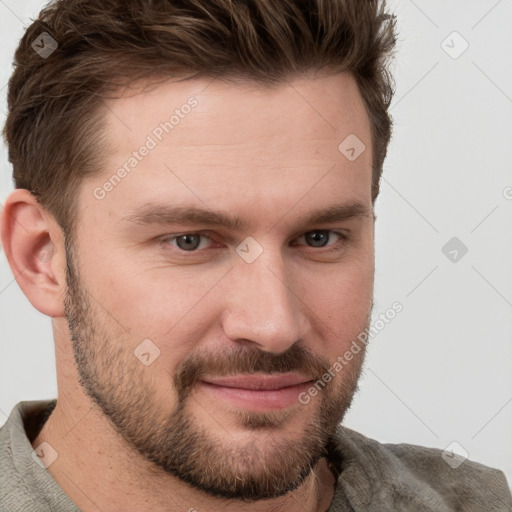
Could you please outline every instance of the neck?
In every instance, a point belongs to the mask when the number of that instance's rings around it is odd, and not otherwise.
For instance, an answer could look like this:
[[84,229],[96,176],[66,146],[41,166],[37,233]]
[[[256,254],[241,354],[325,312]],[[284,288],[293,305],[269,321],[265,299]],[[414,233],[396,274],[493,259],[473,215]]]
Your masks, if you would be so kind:
[[83,395],[80,405],[60,397],[54,410],[39,434],[31,443],[34,448],[44,441],[50,444],[58,453],[58,459],[47,469],[64,491],[83,512],[133,512],[144,510],[163,512],[204,510],[229,512],[234,511],[284,512],[297,510],[297,502],[303,512],[326,512],[333,498],[335,478],[329,470],[326,459],[321,460],[299,488],[282,497],[248,503],[237,500],[228,500],[212,497],[191,487],[177,478],[164,472],[146,460],[121,437],[96,405]]

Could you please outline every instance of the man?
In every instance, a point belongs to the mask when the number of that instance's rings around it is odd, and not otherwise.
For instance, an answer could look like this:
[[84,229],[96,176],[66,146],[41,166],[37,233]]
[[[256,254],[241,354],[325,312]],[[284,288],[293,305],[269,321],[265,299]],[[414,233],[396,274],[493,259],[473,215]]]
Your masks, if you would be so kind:
[[2,244],[18,284],[35,308],[52,318],[58,374],[58,400],[18,403],[0,434],[0,509],[8,511],[318,511],[470,511],[511,510],[512,500],[502,472],[468,460],[455,469],[444,461],[439,450],[409,445],[384,445],[339,425],[352,402],[366,353],[361,334],[368,328],[372,307],[374,264],[374,206],[391,129],[388,107],[393,93],[386,62],[394,45],[394,19],[375,1],[230,1],[60,0],[49,5],[27,30],[17,51],[8,96],[9,111],[5,131],[16,187],[1,212]]

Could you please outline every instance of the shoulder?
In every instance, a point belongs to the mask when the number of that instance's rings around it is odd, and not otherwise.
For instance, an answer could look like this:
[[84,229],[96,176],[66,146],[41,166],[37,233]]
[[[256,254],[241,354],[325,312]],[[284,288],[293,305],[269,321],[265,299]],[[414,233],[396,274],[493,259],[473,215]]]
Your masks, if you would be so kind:
[[335,443],[339,454],[342,473],[339,483],[345,487],[348,494],[353,494],[356,501],[362,496],[367,503],[360,506],[373,510],[370,505],[380,503],[392,510],[431,510],[436,512],[462,510],[466,512],[512,511],[512,498],[503,472],[468,459],[452,455],[439,449],[403,443],[399,444],[382,443],[345,427],[339,427]]
[[51,492],[52,486],[56,485],[48,472],[39,465],[33,457],[33,451],[30,440],[34,433],[40,428],[42,423],[54,406],[55,401],[41,401],[20,401],[12,410],[6,422],[0,429],[0,511],[5,512],[34,512],[42,510],[53,510],[43,491]]

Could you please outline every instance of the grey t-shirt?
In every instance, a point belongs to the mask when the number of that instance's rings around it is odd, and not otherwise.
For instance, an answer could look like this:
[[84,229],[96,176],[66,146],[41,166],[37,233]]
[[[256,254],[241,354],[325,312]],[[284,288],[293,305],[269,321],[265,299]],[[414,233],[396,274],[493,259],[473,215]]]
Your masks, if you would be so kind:
[[[382,444],[350,429],[340,426],[336,437],[329,447],[331,467],[338,475],[335,497],[327,512],[456,512],[512,512],[512,498],[503,472],[466,459],[460,464],[450,464],[442,456],[442,450],[406,444]],[[0,512],[44,512],[48,511],[75,512],[80,510],[64,492],[50,474],[38,461],[30,441],[35,438],[57,403],[53,401],[26,401],[18,403],[12,411],[7,422],[0,430]]]

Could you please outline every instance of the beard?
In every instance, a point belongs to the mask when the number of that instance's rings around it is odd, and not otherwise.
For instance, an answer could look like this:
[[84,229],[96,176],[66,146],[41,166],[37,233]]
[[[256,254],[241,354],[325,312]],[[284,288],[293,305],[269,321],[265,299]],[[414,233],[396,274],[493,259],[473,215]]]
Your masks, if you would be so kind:
[[[66,281],[65,313],[71,335],[74,356],[80,382],[84,390],[127,443],[150,464],[151,471],[171,475],[201,491],[215,497],[248,501],[276,498],[296,489],[303,483],[320,459],[328,455],[327,447],[333,440],[337,427],[352,403],[364,360],[364,346],[357,357],[323,388],[303,412],[296,407],[265,413],[237,409],[232,414],[236,421],[237,433],[230,433],[224,426],[222,435],[216,434],[200,423],[190,405],[201,406],[193,393],[203,376],[263,373],[274,373],[296,371],[311,377],[315,382],[328,372],[329,362],[296,343],[283,353],[277,354],[247,347],[211,352],[193,352],[179,363],[169,383],[168,392],[159,399],[154,380],[166,372],[153,372],[135,357],[126,333],[119,332],[118,322],[96,305],[96,301],[81,284],[71,240],[66,236]],[[293,433],[285,433],[284,427],[288,419],[299,415],[305,419]],[[169,411],[167,398],[178,396],[173,410]],[[243,426],[243,435],[238,434]]]

